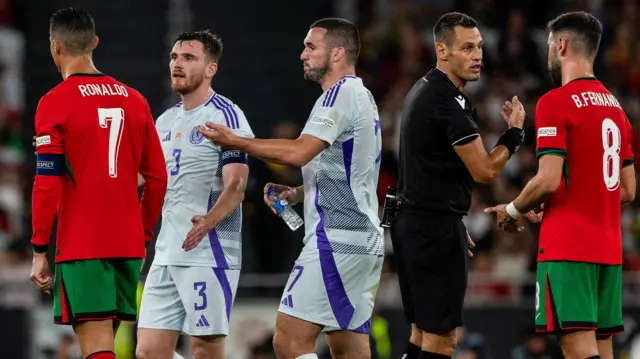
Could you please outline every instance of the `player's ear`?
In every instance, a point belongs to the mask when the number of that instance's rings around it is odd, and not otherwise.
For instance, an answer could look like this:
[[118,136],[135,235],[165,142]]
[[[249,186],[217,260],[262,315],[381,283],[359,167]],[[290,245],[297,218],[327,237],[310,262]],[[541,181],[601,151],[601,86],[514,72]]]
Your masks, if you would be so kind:
[[332,58],[333,62],[337,62],[339,61],[345,56],[346,52],[344,48],[342,47],[337,47],[333,49],[332,50]]
[[99,38],[98,36],[94,36],[93,43],[93,49],[95,50],[97,47],[99,43]]
[[446,46],[443,42],[438,42],[437,41],[435,50],[437,58],[437,59],[445,61],[448,61],[448,52]]
[[60,41],[55,39],[51,39],[51,52],[54,54],[59,56],[61,54],[62,48]]
[[566,37],[560,36],[559,36],[557,40],[558,52],[558,56],[560,57],[564,57],[568,48],[568,41]]
[[211,61],[208,65],[205,74],[206,78],[213,78],[217,72],[218,66],[218,65],[215,61]]

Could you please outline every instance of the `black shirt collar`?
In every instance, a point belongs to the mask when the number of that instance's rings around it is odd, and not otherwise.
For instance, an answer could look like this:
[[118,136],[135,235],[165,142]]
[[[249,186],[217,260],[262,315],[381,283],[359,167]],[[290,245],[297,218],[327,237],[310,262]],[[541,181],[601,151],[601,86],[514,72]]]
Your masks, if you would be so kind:
[[441,79],[445,81],[444,82],[448,84],[454,89],[458,92],[460,92],[457,85],[453,82],[445,72],[436,66],[431,72],[434,76],[436,76]]

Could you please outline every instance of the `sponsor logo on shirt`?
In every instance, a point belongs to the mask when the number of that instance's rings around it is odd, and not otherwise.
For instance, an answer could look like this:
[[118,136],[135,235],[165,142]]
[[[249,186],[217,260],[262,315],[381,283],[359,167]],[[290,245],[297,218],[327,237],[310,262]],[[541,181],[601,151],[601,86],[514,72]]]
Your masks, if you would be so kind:
[[542,127],[538,129],[538,137],[555,137],[557,134],[557,128],[555,127]]
[[458,96],[453,98],[459,103],[463,110],[465,109],[465,100],[462,95],[458,95]]
[[315,117],[309,122],[320,124],[325,126],[329,128],[331,128],[335,125],[335,121],[331,119],[322,117]]
[[42,145],[46,145],[51,144],[51,139],[50,135],[44,135],[46,136],[41,136],[36,138],[36,147],[38,147]]
[[204,139],[204,136],[198,131],[197,127],[194,127],[191,132],[190,135],[190,143],[194,145],[200,144]]

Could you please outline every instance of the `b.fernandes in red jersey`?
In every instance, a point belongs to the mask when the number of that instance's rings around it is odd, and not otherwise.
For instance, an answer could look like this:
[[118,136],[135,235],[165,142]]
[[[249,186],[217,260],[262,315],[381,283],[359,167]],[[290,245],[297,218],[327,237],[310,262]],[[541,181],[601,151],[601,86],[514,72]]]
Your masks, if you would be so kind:
[[518,222],[520,215],[539,206],[544,200],[544,213],[541,226],[536,284],[536,327],[538,331],[557,334],[566,358],[613,358],[611,334],[623,331],[622,312],[622,270],[621,205],[634,201],[636,184],[631,145],[632,128],[618,100],[593,76],[593,63],[601,39],[602,26],[592,15],[582,12],[562,14],[549,24],[549,68],[554,83],[561,83],[562,87],[549,92],[539,100],[536,113],[538,172],[513,202],[487,209],[486,212],[496,212],[500,226],[507,230],[516,231],[521,228]]
[[[136,319],[136,294],[142,260],[145,256],[145,244],[152,239],[153,229],[159,218],[167,184],[167,173],[159,139],[149,107],[144,97],[135,90],[99,72],[92,63],[92,51],[98,45],[93,18],[85,11],[70,8],[54,12],[50,24],[51,53],[64,81],[41,98],[35,115],[37,168],[33,191],[33,235],[34,257],[31,279],[41,289],[47,291],[53,283],[55,323],[72,324],[79,339],[83,357],[95,359],[116,359],[113,353],[114,321]],[[55,257],[55,282],[50,278],[46,253],[56,214],[58,218]],[[141,203],[138,197],[138,172],[145,178],[145,185]]]

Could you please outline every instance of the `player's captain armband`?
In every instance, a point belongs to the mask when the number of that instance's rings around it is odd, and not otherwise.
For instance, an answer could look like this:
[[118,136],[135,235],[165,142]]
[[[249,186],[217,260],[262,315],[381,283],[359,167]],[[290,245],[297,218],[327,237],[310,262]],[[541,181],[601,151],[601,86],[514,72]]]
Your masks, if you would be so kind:
[[221,160],[222,166],[233,163],[239,163],[248,164],[248,156],[247,154],[236,149],[222,148],[221,151]]
[[555,127],[541,127],[538,129],[538,133],[537,137],[555,137],[557,134],[557,128]]
[[41,146],[51,144],[51,136],[49,135],[43,135],[45,136],[36,137],[36,148]]
[[64,165],[64,155],[60,154],[38,154],[37,157],[36,175],[55,176],[61,176]]

